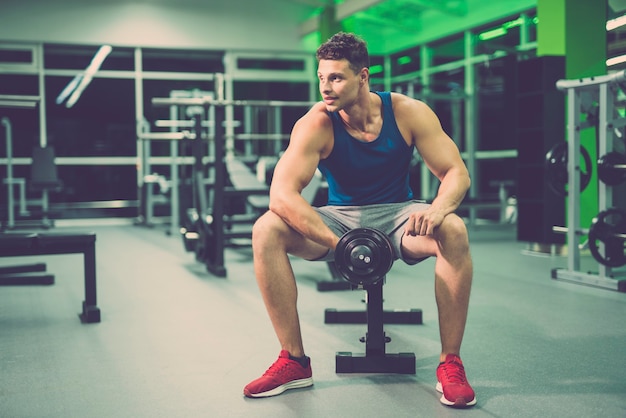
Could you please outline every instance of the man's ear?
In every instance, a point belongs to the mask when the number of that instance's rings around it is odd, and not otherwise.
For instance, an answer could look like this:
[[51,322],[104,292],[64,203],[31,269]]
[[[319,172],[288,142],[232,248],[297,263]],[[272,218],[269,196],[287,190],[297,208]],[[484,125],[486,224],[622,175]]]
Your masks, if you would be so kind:
[[369,79],[369,70],[367,67],[363,67],[360,73],[360,81],[363,83],[367,82]]

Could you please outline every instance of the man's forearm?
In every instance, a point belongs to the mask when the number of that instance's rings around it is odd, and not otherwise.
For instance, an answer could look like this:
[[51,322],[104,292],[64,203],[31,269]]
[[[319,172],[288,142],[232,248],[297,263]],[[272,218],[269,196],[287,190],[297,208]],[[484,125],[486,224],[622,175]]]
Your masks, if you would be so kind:
[[442,179],[436,198],[433,200],[432,205],[435,209],[443,212],[447,214],[454,212],[459,207],[469,188],[470,184],[470,178],[464,173],[454,173],[450,172]]
[[[292,228],[305,237],[321,245],[334,249],[339,239],[336,235],[323,221],[319,215],[308,202],[298,195],[292,198],[281,200],[277,199],[270,204],[270,210],[281,218]],[[288,203],[279,203],[280,201],[285,202],[288,200]]]

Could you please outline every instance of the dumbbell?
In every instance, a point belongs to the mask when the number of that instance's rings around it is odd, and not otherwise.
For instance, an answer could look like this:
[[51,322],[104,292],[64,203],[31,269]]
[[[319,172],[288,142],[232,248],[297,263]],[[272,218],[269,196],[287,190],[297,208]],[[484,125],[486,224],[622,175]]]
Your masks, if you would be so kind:
[[354,285],[361,287],[374,284],[383,279],[392,266],[395,257],[391,243],[388,237],[380,231],[373,228],[356,228],[345,233],[340,239],[335,252],[335,264],[339,273],[348,281]]

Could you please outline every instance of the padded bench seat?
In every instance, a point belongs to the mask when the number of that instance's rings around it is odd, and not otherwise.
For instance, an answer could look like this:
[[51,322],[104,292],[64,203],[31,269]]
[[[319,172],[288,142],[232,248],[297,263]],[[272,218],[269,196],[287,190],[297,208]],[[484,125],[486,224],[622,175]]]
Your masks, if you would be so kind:
[[229,176],[229,178],[235,189],[240,190],[244,190],[249,194],[246,200],[251,207],[258,211],[265,211],[269,206],[269,187],[257,179],[257,178],[247,166],[241,161],[233,159],[230,159],[225,162]]
[[95,233],[0,233],[0,257],[11,257],[41,255],[53,255],[79,253],[83,254],[84,264],[85,299],[82,304],[82,312],[78,315],[83,323],[93,323],[100,322],[101,317],[99,308],[97,307],[96,276],[95,245],[96,237]]

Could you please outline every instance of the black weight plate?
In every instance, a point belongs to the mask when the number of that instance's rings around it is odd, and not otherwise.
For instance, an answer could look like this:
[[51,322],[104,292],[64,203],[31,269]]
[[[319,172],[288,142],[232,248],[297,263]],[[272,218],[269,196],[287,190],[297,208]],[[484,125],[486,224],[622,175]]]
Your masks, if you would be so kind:
[[[615,235],[618,234],[626,234],[626,211],[618,208],[610,208],[604,211],[601,211],[593,221],[589,231],[588,239],[590,252],[596,261],[603,265],[610,267],[618,267],[626,265],[626,257],[624,250],[625,240]],[[600,244],[603,244],[603,250],[600,250]]]
[[[567,192],[566,188],[569,180],[568,173],[568,149],[567,142],[560,142],[551,148],[546,155],[544,164],[548,180],[548,185],[557,195],[566,196]],[[590,181],[592,173],[592,165],[590,156],[587,150],[581,145],[580,152],[583,164],[580,168],[580,191],[584,190],[588,185]]]
[[392,246],[387,236],[378,230],[371,228],[359,228],[349,231],[341,237],[335,252],[335,265],[340,274],[347,280],[355,285],[362,286],[373,284],[382,279],[390,269],[394,259]]
[[598,176],[601,181],[607,185],[614,186],[626,181],[626,169],[620,168],[615,168],[616,165],[626,165],[626,156],[617,152],[610,152],[598,159]]

